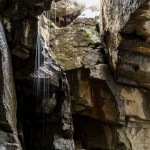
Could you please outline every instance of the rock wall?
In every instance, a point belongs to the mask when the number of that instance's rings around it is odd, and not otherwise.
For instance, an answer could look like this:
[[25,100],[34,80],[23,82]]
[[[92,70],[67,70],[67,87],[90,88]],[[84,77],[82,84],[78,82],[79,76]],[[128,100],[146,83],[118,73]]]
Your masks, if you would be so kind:
[[[136,0],[120,1],[106,0],[100,2],[100,8],[96,1],[91,6],[83,7],[79,1],[64,2],[62,0],[61,5],[52,4],[51,20],[44,15],[40,16],[43,23],[41,27],[43,40],[47,42],[47,35],[50,35],[50,51],[55,60],[66,70],[68,80],[71,89],[72,103],[72,109],[75,131],[74,136],[75,144],[77,149],[112,149],[116,150],[125,149],[142,150],[149,149],[149,94],[149,49],[149,28],[148,30],[149,18],[148,12],[149,10],[149,1],[140,1]],[[62,15],[62,11],[67,4],[67,9],[72,11]],[[46,27],[49,23],[51,30],[47,31]],[[64,23],[66,18],[66,24],[60,24],[60,20]],[[78,4],[69,6],[70,4],[75,2]],[[72,17],[78,14],[73,20]]]
[[[0,103],[0,149],[10,149],[19,150],[23,149],[32,150],[67,149],[74,149],[74,143],[72,139],[73,130],[72,119],[70,108],[70,95],[68,83],[66,79],[66,76],[63,70],[50,55],[46,46],[46,45],[38,34],[38,16],[45,10],[49,11],[52,0],[29,1],[23,0],[12,0],[10,1],[1,1],[0,4],[2,18],[1,19],[0,29],[1,67],[2,73],[0,77],[2,88],[1,86]],[[40,50],[40,59],[36,56],[38,49]],[[10,58],[9,53],[11,53],[12,59],[12,64]],[[37,67],[37,62],[40,61],[38,68]],[[11,69],[13,64],[13,74]],[[15,88],[14,86],[13,79],[15,82]],[[17,101],[15,96],[17,93]]]
[[[63,149],[73,150],[85,149],[92,150],[96,149],[119,150],[150,150],[150,139],[150,104],[149,100],[150,94],[150,74],[149,41],[150,37],[149,30],[149,12],[150,0],[96,0],[91,3],[84,0],[61,0],[56,3],[49,0],[22,0],[2,0],[0,3],[0,10],[1,14],[0,23],[0,68],[1,72],[0,79],[1,86],[0,91],[0,149],[16,149],[38,150]],[[43,12],[45,10],[49,10],[51,5],[51,10]]]
[[149,129],[150,131],[149,125],[149,86],[150,82],[149,77],[150,74],[149,69],[149,41],[148,43],[149,35],[149,31],[148,26],[149,18],[147,14],[149,10],[149,1],[138,1],[133,1],[107,1],[103,2],[101,12],[101,17],[102,15],[100,26],[101,30],[100,30],[103,35],[103,40],[106,45],[105,52],[107,53],[107,57],[109,61],[109,65],[110,67],[118,87],[122,88],[121,92],[119,95],[124,102],[124,107],[123,105],[124,113],[124,121],[125,127],[124,134],[128,139],[130,143],[130,149],[136,150],[137,149],[149,149]]

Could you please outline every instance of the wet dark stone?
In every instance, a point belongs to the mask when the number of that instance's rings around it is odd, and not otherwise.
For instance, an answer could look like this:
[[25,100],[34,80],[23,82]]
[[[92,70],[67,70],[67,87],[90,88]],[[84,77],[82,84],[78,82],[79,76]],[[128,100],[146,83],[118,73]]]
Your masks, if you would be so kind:
[[1,0],[0,3],[0,12],[5,8],[8,2],[8,0]]

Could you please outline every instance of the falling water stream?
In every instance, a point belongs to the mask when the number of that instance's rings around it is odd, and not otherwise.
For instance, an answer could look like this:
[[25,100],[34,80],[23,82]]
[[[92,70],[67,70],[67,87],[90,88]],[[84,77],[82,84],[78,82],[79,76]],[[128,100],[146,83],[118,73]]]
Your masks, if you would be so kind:
[[50,99],[50,95],[49,78],[49,71],[45,70],[46,62],[46,50],[48,50],[49,43],[50,39],[50,11],[45,11],[44,14],[47,19],[46,26],[46,28],[48,32],[47,36],[48,42],[46,48],[45,46],[45,42],[43,45],[43,43],[40,36],[41,32],[40,25],[41,27],[41,22],[39,18],[38,25],[38,30],[37,39],[36,48],[35,65],[35,69],[34,74],[35,72],[34,85],[35,105],[35,111],[38,111],[36,107],[37,107],[40,102],[40,106],[42,106],[42,110],[40,110],[40,112],[42,115],[42,120],[41,120],[43,124],[42,129],[43,129],[42,133],[43,131],[42,137],[43,141],[42,145],[44,150],[45,136],[45,131],[44,127],[45,123],[45,109],[44,107],[46,103],[46,101],[49,101]]
[[[56,27],[56,21],[57,17],[56,11],[57,11],[56,1],[55,3],[55,21],[54,21]],[[56,32],[56,28],[55,26],[55,34]]]
[[[47,63],[46,56],[49,52],[48,51],[50,44],[50,11],[46,11],[43,13],[46,18],[47,21],[43,23],[40,19],[40,17],[39,16],[38,26],[38,30],[37,39],[36,48],[35,65],[35,69],[34,74],[35,72],[36,77],[34,81],[35,92],[37,96],[36,98],[39,99],[41,91],[42,89],[43,91],[43,99],[49,99],[49,87],[48,85],[51,73],[49,69],[48,71],[48,68],[46,68]],[[43,43],[43,41],[41,39],[41,27],[44,23],[47,33],[47,39],[46,41],[48,42]],[[55,18],[54,22],[56,25],[56,2],[55,5]],[[56,32],[56,27],[55,30],[54,28],[55,32]]]

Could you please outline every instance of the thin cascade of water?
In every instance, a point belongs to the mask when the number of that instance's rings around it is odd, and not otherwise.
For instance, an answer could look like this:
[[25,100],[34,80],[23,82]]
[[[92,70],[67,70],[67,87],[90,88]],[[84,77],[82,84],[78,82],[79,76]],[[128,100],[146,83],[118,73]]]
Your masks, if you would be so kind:
[[[38,20],[38,30],[36,44],[36,48],[35,61],[34,76],[33,92],[34,97],[34,101],[33,106],[34,104],[33,113],[33,117],[37,116],[35,114],[37,110],[36,111],[39,101],[40,101],[41,93],[41,78],[40,71],[40,67],[42,63],[42,54],[41,56],[42,48],[42,44],[40,38],[40,23]],[[33,140],[32,138],[31,141]]]
[[[41,104],[42,112],[43,132],[43,147],[44,149],[45,137],[44,125],[45,123],[45,111],[46,111],[44,106],[45,106],[46,101],[50,100],[50,93],[49,80],[50,80],[48,75],[48,71],[45,70],[46,66],[46,57],[48,49],[45,48],[41,40],[40,35],[41,34],[40,27],[42,23],[39,17],[38,26],[38,30],[37,39],[36,48],[35,65],[35,70],[34,72],[35,76],[34,81],[34,95],[35,99],[34,102],[35,112],[36,110],[38,105]],[[48,47],[50,42],[50,37],[49,33],[50,29],[50,13],[49,11],[45,11],[44,13],[46,18],[47,18],[47,23],[46,27],[48,32],[47,41],[49,42],[45,43],[48,45],[45,47]]]
[[[36,78],[34,80],[36,90],[37,94],[40,93],[40,90],[43,89],[43,98],[48,98],[49,90],[48,91],[49,87],[48,84],[47,84],[49,80],[48,75],[47,76],[48,70],[47,73],[44,69],[44,68],[46,64],[46,57],[45,57],[47,52],[46,51],[45,46],[44,48],[40,38],[40,23],[38,23],[38,31],[36,47],[35,65],[35,70]],[[45,44],[49,45],[50,38],[49,34],[50,28],[50,22],[49,24],[50,17],[50,13],[51,12],[48,11],[44,12],[44,13],[47,19],[47,26],[46,26],[48,33],[47,40],[49,42]],[[41,74],[41,70],[43,70],[42,72]]]
[[40,92],[41,86],[40,81],[41,83],[40,79],[41,81],[40,76],[40,68],[42,61],[42,57],[41,53],[42,49],[42,46],[39,33],[40,33],[40,23],[38,20],[38,31],[36,45],[36,49],[35,62],[35,66],[34,75],[35,73],[34,82],[34,98],[35,96],[34,105],[35,109],[36,107],[40,97]]
[[[51,12],[47,11],[46,10],[45,15],[47,19],[47,23],[46,30],[48,31],[47,40],[48,38],[47,43],[47,49],[50,44],[50,13]],[[45,81],[46,79],[45,84],[45,91],[46,91],[45,95],[45,99],[49,100],[50,99],[49,90],[49,83],[48,85],[49,81],[49,77],[46,78],[45,76]],[[44,63],[45,65],[46,61],[44,58]],[[44,50],[44,55],[46,55],[46,53]]]
[[55,4],[55,22],[54,20],[55,26],[55,34],[56,32],[56,25],[57,13],[56,15],[57,8],[56,1]]

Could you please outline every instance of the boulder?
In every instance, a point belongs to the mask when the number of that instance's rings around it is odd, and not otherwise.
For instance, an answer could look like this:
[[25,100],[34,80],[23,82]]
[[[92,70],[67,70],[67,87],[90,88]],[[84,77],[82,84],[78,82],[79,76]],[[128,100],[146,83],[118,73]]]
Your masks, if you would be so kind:
[[8,46],[4,29],[1,16],[0,17],[0,71],[1,69],[0,82],[1,86],[0,91],[0,126],[1,130],[0,137],[0,148],[2,149],[11,148],[15,148],[19,150],[21,150],[20,144],[17,135],[17,118],[16,120],[17,104],[16,95],[14,82],[12,70],[12,65],[10,52]]

